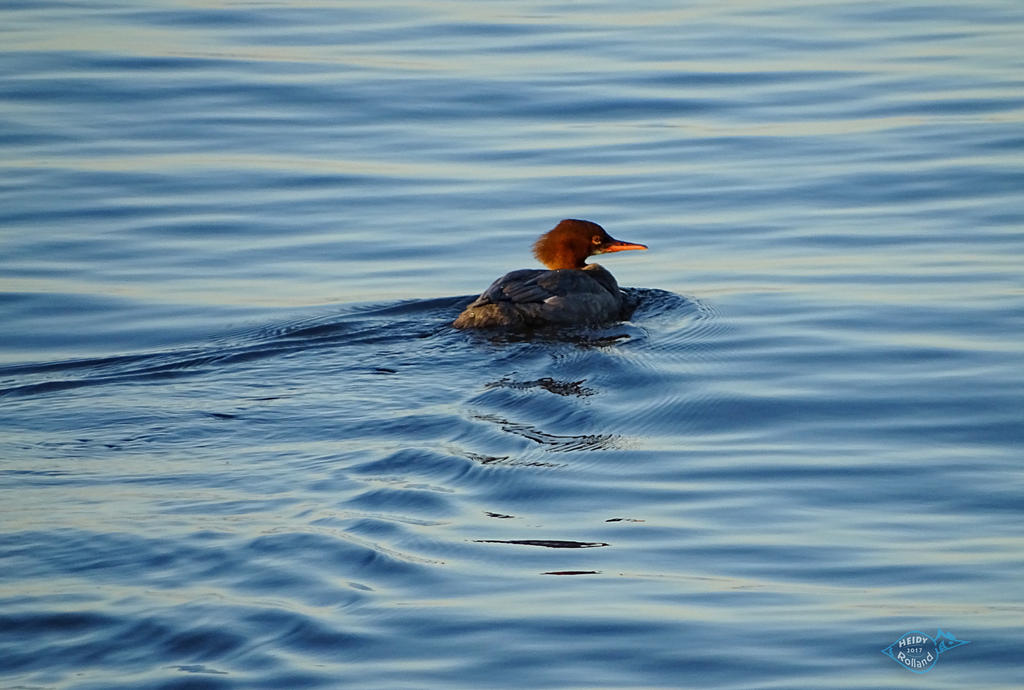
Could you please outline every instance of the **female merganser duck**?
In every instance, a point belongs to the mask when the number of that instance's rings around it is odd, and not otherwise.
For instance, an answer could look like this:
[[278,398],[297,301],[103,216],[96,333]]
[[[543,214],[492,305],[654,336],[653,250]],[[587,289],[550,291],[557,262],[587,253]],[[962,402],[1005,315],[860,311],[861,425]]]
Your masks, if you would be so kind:
[[593,255],[629,250],[645,250],[647,245],[624,242],[614,239],[598,224],[584,220],[566,219],[537,240],[533,248],[534,256],[551,270],[525,269],[510,272],[497,280],[465,309],[453,323],[455,328],[530,327],[561,324],[589,324],[620,320],[623,316],[623,296],[613,275],[598,264],[585,264],[586,258]]

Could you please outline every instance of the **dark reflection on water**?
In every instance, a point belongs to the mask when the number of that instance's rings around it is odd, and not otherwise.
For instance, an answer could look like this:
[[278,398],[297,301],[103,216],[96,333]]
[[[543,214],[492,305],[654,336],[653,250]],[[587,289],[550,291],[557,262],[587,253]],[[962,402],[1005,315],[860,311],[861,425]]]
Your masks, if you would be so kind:
[[[1024,10],[1013,3],[710,4],[276,3],[9,3],[0,12],[0,360],[0,687],[83,688],[902,687],[915,679],[880,652],[908,630],[946,630],[973,643],[949,651],[924,680],[930,688],[1018,688],[1024,613],[1020,572],[1024,347],[1021,51]],[[499,274],[533,265],[530,243],[562,217],[588,217],[652,250],[607,259],[635,311],[624,324],[510,334],[456,332],[450,321]]]
[[615,448],[619,442],[616,436],[598,434],[584,435],[557,435],[546,433],[528,424],[517,423],[492,415],[475,415],[477,419],[495,424],[504,432],[516,435],[542,445],[550,452],[569,452],[583,450],[595,450]]
[[588,548],[609,546],[609,544],[601,542],[593,543],[572,541],[550,540],[503,540],[481,539],[482,540],[474,540],[479,543],[495,543],[534,546],[538,546],[548,548]]
[[549,575],[594,575],[599,574],[599,571],[549,571],[542,574]]
[[523,390],[531,388],[541,388],[556,395],[567,396],[585,397],[595,394],[594,390],[583,386],[585,379],[577,381],[557,381],[549,377],[544,377],[531,381],[516,381],[507,377],[487,384],[487,388],[494,388],[503,387]]

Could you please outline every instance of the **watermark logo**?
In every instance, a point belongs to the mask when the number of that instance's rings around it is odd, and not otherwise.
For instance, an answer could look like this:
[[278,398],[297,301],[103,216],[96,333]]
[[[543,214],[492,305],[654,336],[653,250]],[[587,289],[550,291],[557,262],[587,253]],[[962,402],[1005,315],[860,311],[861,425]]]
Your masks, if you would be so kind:
[[957,639],[954,635],[944,632],[940,628],[934,638],[917,631],[907,632],[896,641],[881,651],[911,672],[924,673],[930,670],[935,664],[940,654],[958,646],[969,644],[969,641]]

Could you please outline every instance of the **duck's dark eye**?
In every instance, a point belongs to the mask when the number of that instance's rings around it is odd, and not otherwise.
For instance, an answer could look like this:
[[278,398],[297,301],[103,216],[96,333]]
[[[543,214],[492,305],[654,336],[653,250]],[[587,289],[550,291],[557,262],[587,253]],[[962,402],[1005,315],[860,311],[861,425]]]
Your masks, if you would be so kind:
[[598,235],[594,235],[592,239],[592,242],[594,245],[598,245],[602,244],[602,237]]

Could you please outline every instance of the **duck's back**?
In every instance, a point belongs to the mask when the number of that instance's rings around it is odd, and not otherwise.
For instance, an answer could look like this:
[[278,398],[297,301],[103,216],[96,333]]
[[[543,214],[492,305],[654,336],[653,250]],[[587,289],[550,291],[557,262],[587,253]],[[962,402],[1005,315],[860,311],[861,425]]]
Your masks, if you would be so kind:
[[524,269],[511,272],[498,279],[460,314],[453,324],[457,328],[530,327],[557,324],[584,324],[605,322],[620,319],[623,304],[622,295],[613,276],[598,264],[591,264],[582,269]]

